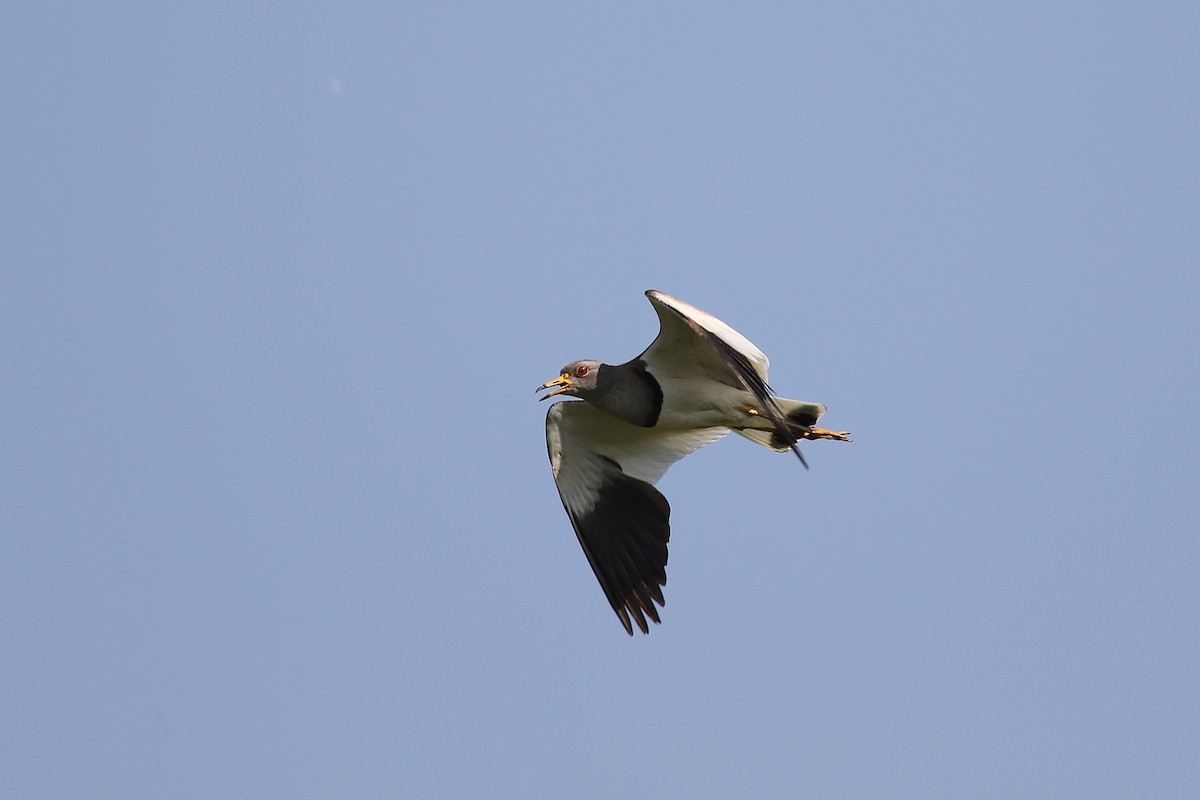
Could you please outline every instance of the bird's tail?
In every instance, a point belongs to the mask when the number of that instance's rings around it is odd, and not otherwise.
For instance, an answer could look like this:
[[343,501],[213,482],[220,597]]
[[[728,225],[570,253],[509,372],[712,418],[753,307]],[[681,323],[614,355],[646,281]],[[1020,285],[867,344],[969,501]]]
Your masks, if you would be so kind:
[[[796,440],[803,439],[808,431],[826,411],[826,406],[819,404],[776,397],[772,399],[782,412],[790,431]],[[779,452],[788,451],[791,447],[790,443],[783,441],[782,437],[775,430],[741,429],[735,432],[756,443]]]

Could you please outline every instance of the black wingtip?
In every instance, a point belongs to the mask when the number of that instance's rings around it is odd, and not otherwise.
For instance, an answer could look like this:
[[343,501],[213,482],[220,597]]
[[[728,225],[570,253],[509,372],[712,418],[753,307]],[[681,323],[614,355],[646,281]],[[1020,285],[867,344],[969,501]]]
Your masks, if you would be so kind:
[[628,635],[633,636],[635,627],[646,635],[650,630],[650,622],[660,625],[661,619],[656,606],[666,605],[661,587],[665,585],[668,554],[670,506],[665,497],[649,483],[626,475],[610,460],[613,469],[606,474],[597,492],[595,505],[586,513],[576,513],[564,504],[589,562],[613,610]]
[[806,470],[810,468],[807,462],[799,448],[797,444],[793,443],[791,446],[792,451],[795,453]]

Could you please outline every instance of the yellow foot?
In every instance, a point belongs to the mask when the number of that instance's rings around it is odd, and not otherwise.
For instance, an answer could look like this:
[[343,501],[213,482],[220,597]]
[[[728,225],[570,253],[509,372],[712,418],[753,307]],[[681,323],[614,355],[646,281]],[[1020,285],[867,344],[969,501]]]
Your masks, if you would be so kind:
[[850,431],[845,431],[839,432],[816,427],[812,427],[804,434],[803,438],[812,440],[821,439],[825,439],[841,441],[852,441],[849,437]]

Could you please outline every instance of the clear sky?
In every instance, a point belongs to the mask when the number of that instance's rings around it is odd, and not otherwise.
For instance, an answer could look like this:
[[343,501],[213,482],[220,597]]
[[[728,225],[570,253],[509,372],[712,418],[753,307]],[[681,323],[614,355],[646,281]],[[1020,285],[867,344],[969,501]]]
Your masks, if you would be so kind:
[[[1196,414],[1200,292],[1200,11],[1195,3],[216,3],[7,3],[0,15],[0,796],[15,798],[419,797],[672,798],[1195,798],[1200,790],[1200,512]],[[664,625],[627,638],[588,568],[552,485],[535,388],[573,358],[633,358],[658,330],[646,288],[674,294],[728,321],[769,354],[779,394],[828,404],[827,426],[855,431],[854,444],[809,443],[809,470],[733,436],[678,463],[659,484],[674,508]]]

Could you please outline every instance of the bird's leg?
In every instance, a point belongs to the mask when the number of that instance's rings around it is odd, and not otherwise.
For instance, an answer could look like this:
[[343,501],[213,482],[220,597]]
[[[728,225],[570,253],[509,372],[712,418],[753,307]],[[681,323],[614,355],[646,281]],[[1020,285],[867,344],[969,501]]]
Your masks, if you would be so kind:
[[852,441],[849,437],[850,431],[845,431],[839,432],[821,428],[811,427],[803,434],[803,438],[812,440],[825,439],[840,441]]
[[[826,439],[840,441],[852,441],[849,437],[850,431],[836,431],[810,426],[804,426],[793,429],[793,435],[800,430],[805,431],[798,437],[810,440]],[[767,419],[766,415],[756,407],[747,404],[741,408],[749,416]]]

